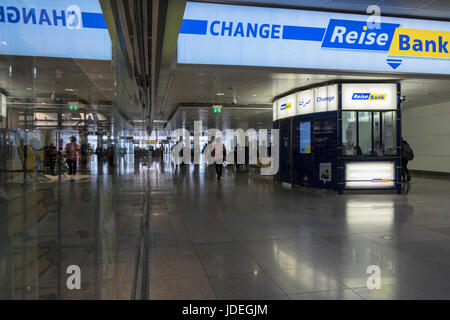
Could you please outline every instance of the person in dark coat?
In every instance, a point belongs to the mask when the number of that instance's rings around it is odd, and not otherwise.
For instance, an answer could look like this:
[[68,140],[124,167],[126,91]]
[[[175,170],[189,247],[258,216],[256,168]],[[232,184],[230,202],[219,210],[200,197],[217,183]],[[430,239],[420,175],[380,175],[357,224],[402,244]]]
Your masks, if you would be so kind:
[[402,138],[402,174],[403,182],[408,182],[412,179],[411,178],[408,167],[408,162],[414,159],[414,153],[407,141]]

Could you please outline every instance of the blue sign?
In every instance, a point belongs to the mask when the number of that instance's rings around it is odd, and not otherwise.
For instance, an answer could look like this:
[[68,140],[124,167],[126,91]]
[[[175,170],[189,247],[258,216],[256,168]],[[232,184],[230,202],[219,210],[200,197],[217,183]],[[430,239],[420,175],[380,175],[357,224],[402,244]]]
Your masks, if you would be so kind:
[[311,152],[311,122],[300,122],[300,153],[303,154],[310,154]]
[[322,43],[322,47],[334,48],[355,49],[385,51],[389,50],[395,30],[400,24],[381,23],[379,29],[368,29],[366,21],[358,21],[346,20],[330,19],[325,36]]
[[86,59],[110,60],[112,55],[112,45],[103,15],[98,0],[36,0],[32,1],[16,0],[1,0],[0,5],[0,55],[14,55]]
[[[330,70],[365,71],[399,73],[450,74],[450,55],[446,51],[446,43],[450,33],[450,22],[430,21],[382,16],[378,29],[367,23],[370,16],[349,14],[274,8],[217,4],[194,2],[187,2],[178,40],[177,61],[184,64],[198,64],[277,67]],[[411,36],[420,34],[422,43],[435,43],[437,49],[433,55],[425,50],[419,51],[412,46],[418,41]]]

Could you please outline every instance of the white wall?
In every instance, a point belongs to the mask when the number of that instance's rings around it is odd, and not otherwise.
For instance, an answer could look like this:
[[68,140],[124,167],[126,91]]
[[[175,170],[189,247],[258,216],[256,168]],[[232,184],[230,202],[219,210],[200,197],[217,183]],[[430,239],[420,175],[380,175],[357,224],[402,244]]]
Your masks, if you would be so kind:
[[403,137],[411,146],[414,152],[415,156],[414,160],[409,163],[408,167],[411,169],[440,172],[450,172],[450,101],[447,102],[421,106],[411,106],[404,104],[402,113]]

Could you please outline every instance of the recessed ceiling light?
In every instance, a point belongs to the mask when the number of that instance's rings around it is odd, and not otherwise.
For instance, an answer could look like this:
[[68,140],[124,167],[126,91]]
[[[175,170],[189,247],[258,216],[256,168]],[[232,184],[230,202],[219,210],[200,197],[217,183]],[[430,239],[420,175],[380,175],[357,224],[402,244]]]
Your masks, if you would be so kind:
[[219,96],[223,96],[225,94],[221,92],[220,92],[216,94]]

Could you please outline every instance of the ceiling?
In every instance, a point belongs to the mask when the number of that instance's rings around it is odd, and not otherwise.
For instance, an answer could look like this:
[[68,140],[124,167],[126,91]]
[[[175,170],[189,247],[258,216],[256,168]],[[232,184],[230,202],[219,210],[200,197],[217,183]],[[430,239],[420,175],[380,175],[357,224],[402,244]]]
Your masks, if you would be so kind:
[[[0,87],[8,92],[8,99],[12,100],[33,99],[45,102],[50,102],[51,92],[55,92],[56,98],[65,101],[83,100],[92,104],[103,103],[109,103],[114,100],[114,81],[110,61],[84,60],[50,58],[18,56],[0,56]],[[36,71],[35,77],[33,76],[34,68]]]
[[272,105],[265,107],[253,107],[225,104],[222,109],[222,113],[214,113],[210,105],[194,105],[189,106],[181,105],[177,110],[171,119],[166,128],[170,130],[174,130],[178,128],[185,128],[192,132],[194,129],[194,121],[202,121],[202,130],[213,128],[221,130],[230,129],[235,129],[239,128],[245,130],[249,128],[259,129],[272,127]]
[[[270,108],[274,97],[294,89],[327,81],[341,79],[376,80],[399,80],[402,84],[402,94],[407,96],[407,101],[403,103],[403,108],[446,101],[450,101],[450,93],[448,89],[450,79],[448,77],[420,79],[409,76],[385,75],[373,73],[369,74],[321,71],[277,68],[189,65],[178,65],[174,57],[168,70],[164,70],[171,76],[158,87],[156,108],[154,118],[158,123],[153,123],[155,128],[166,128],[185,127],[192,130],[194,120],[202,119],[205,127],[215,127],[220,129],[229,126],[233,128],[242,127],[243,122],[255,124],[255,128],[260,125],[271,127],[273,113],[250,108]],[[365,13],[368,5],[375,4],[380,6],[382,14],[415,16],[450,20],[450,1],[432,0],[281,0],[209,0],[200,2],[253,5],[294,8],[313,8],[338,11],[347,11]],[[212,104],[224,104],[223,114],[212,114]],[[237,105],[241,109],[226,109]],[[236,105],[231,104],[236,98]],[[245,108],[250,109],[244,112]]]
[[[449,80],[434,79],[401,78],[390,76],[371,75],[373,76],[353,75],[321,74],[302,73],[301,71],[267,68],[221,67],[214,66],[178,66],[174,74],[173,82],[162,113],[159,113],[159,120],[168,120],[167,125],[163,122],[154,125],[159,128],[173,129],[183,127],[193,130],[193,121],[202,120],[205,127],[210,128],[246,128],[243,123],[247,122],[249,127],[257,128],[261,127],[270,128],[272,123],[272,104],[274,97],[298,88],[333,80],[399,80],[402,85],[402,94],[408,98],[402,107],[410,107],[441,102],[450,101]],[[219,104],[224,105],[222,114],[212,114],[212,104]],[[237,103],[233,105],[234,98]],[[266,107],[266,111],[261,110]]]
[[223,3],[234,4],[261,5],[296,8],[311,8],[332,10],[337,11],[341,10],[346,11],[352,11],[364,13],[369,5],[378,5],[381,9],[381,14],[387,15],[406,16],[413,16],[427,18],[450,19],[450,1],[446,0],[195,0],[200,2]]
[[91,105],[107,107],[111,108],[114,97],[114,81],[110,61],[84,60],[19,56],[0,56],[0,88],[7,93],[9,104],[19,107],[36,106],[54,107],[58,108],[65,107],[71,102],[81,105]]
[[[183,0],[170,0],[168,5],[152,11],[153,26],[152,35],[143,37],[162,48],[161,77],[165,80],[155,87],[156,101],[152,107],[154,129],[172,128],[185,126],[192,128],[194,120],[201,119],[206,127],[226,128],[227,126],[240,127],[245,123],[252,127],[270,126],[272,114],[269,110],[274,97],[294,89],[331,80],[342,79],[390,79],[400,80],[402,84],[402,94],[408,97],[403,107],[410,107],[437,102],[450,101],[449,80],[404,78],[375,74],[368,76],[338,72],[333,74],[324,71],[313,74],[311,70],[270,68],[192,65],[177,65],[172,54],[171,60],[165,55],[176,46],[177,32],[168,32],[168,26],[177,24],[175,20],[180,19]],[[125,94],[136,95],[131,87],[123,94],[115,87],[114,74],[110,61],[81,60],[14,56],[0,56],[0,87],[9,93],[8,101],[27,103],[47,103],[61,104],[77,100],[86,104],[110,106],[115,102],[119,111],[125,118],[141,121],[139,127],[145,128],[141,105],[117,102],[119,97]],[[445,0],[256,0],[209,0],[204,2],[257,5],[296,8],[312,8],[364,12],[369,4],[381,5],[382,14],[405,15],[450,19],[450,1]],[[130,75],[138,75],[143,72],[137,69],[142,63],[135,63],[139,58],[135,35],[139,33],[139,27],[132,21],[135,15],[129,14],[122,24],[117,24],[110,32],[123,33],[128,42],[119,46],[125,48],[127,60],[133,61],[133,69],[122,72],[116,81],[121,82]],[[163,9],[167,9],[167,21],[162,22],[166,30],[157,34],[155,30],[155,16]],[[223,104],[224,108],[222,114],[211,114],[211,106],[216,103]],[[136,12],[136,8],[126,7],[124,12]],[[108,14],[104,13],[106,18],[113,16],[114,9]],[[36,79],[33,79],[33,70],[36,66]],[[56,101],[50,98],[55,93]],[[141,82],[147,79],[139,77]],[[148,48],[143,51],[149,54]],[[155,72],[152,68],[152,79]],[[144,73],[148,73],[148,65]],[[164,41],[160,40],[163,33]],[[152,51],[156,50],[154,44]]]

